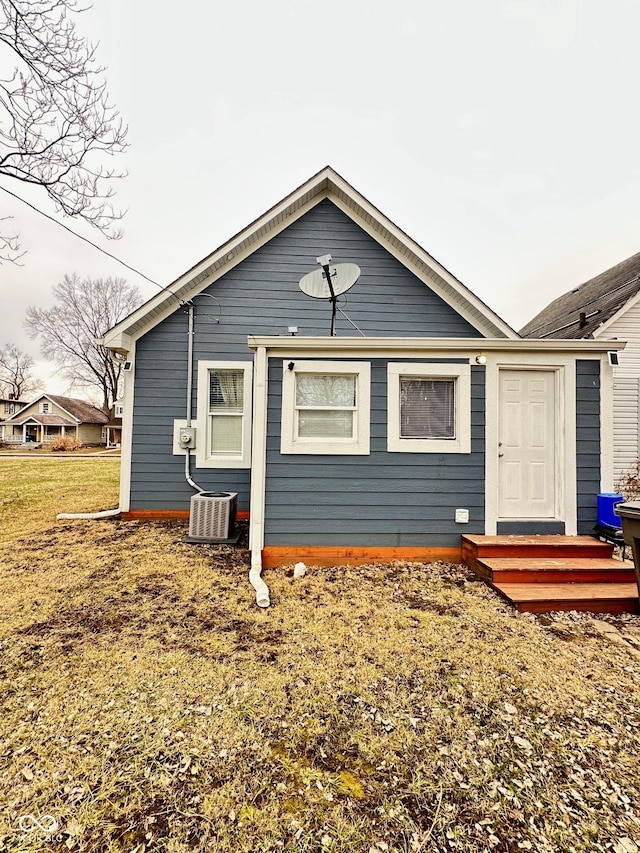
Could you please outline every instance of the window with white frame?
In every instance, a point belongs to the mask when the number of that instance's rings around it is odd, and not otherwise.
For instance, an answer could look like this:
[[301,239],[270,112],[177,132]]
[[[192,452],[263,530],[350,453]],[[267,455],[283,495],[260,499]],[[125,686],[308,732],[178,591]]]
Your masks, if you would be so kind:
[[471,419],[470,368],[469,364],[389,363],[388,371],[388,451],[395,452],[469,453],[471,449]]
[[49,414],[51,411],[51,404],[46,401],[42,401],[40,409],[42,414]]
[[369,453],[370,411],[370,362],[309,361],[291,362],[284,361],[283,369],[281,453],[286,454],[324,454],[365,455]]
[[198,433],[196,439],[196,463],[198,467],[229,468],[250,468],[252,379],[252,362],[218,362],[200,361],[198,366],[197,413]]

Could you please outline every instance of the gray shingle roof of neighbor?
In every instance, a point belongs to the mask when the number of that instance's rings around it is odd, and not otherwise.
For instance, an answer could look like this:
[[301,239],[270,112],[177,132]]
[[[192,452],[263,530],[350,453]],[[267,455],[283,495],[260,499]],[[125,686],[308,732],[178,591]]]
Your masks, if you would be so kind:
[[633,297],[640,291],[640,252],[559,297],[548,305],[520,330],[521,336],[527,338],[552,338],[569,339],[592,338],[596,329],[612,317]]
[[92,423],[103,424],[108,422],[109,418],[105,413],[88,403],[78,399],[55,395],[47,394],[48,399],[54,402],[74,417],[81,423]]
[[59,415],[36,414],[32,414],[16,420],[8,421],[8,423],[12,423],[17,426],[27,423],[37,423],[42,425],[51,426],[62,425],[76,427],[76,421]]

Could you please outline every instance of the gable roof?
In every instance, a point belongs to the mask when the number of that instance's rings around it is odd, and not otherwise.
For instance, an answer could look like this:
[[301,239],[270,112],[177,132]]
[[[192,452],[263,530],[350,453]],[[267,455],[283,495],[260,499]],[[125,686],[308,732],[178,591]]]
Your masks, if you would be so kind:
[[548,337],[569,339],[588,338],[594,337],[605,323],[609,321],[633,299],[640,293],[640,252],[559,297],[549,304],[519,331],[522,336],[528,338],[541,338]]
[[323,200],[328,199],[385,248],[451,306],[485,337],[518,339],[518,335],[513,329],[421,247],[393,223],[331,168],[327,166],[273,207],[106,333],[100,342],[106,347],[127,354],[133,340],[148,331],[176,310],[178,306],[195,296]]
[[70,420],[63,419],[66,424],[74,423],[103,424],[108,422],[109,418],[105,413],[85,401],[69,397],[42,393],[33,400],[26,404],[18,411],[9,417],[5,422],[20,423],[30,419],[37,419],[39,423],[55,424],[59,421],[45,420],[46,417],[62,418],[58,415],[46,415],[40,414],[36,416],[27,411],[42,400],[47,399],[63,410],[70,416]]

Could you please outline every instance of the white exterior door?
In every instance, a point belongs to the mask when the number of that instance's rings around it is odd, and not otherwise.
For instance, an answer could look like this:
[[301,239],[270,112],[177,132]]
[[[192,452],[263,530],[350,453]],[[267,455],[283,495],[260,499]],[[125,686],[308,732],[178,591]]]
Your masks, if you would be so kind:
[[552,519],[557,517],[558,495],[559,447],[556,402],[557,372],[552,370],[534,370],[500,369],[499,374],[498,484],[498,519]]

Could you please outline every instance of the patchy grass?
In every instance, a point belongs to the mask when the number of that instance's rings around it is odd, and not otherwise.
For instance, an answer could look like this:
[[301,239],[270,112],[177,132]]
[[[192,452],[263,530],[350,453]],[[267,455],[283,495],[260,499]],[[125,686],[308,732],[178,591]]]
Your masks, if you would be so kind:
[[[247,579],[247,552],[225,546],[188,546],[179,542],[185,527],[106,521],[53,522],[56,512],[86,508],[57,503],[43,476],[50,504],[23,480],[24,508],[40,505],[40,524],[16,525],[0,544],[0,670],[3,713],[0,722],[0,850],[142,853],[293,851],[297,853],[460,851],[609,851],[628,853],[640,845],[640,663],[633,650],[606,642],[587,618],[538,619],[515,615],[458,565],[402,563],[314,570],[295,580],[290,567],[265,572],[273,607],[260,610]],[[90,472],[103,479],[108,461],[77,462],[67,466],[67,481],[94,487]],[[640,630],[640,619],[630,616],[623,621],[627,634]],[[94,485],[99,504],[113,485]],[[57,831],[47,834],[47,815],[57,820]]]
[[98,459],[60,456],[54,459],[44,458],[27,459],[19,458],[0,458],[0,542],[8,542],[42,529],[56,524],[56,514],[64,512],[91,512],[118,507],[119,459],[104,458]]

